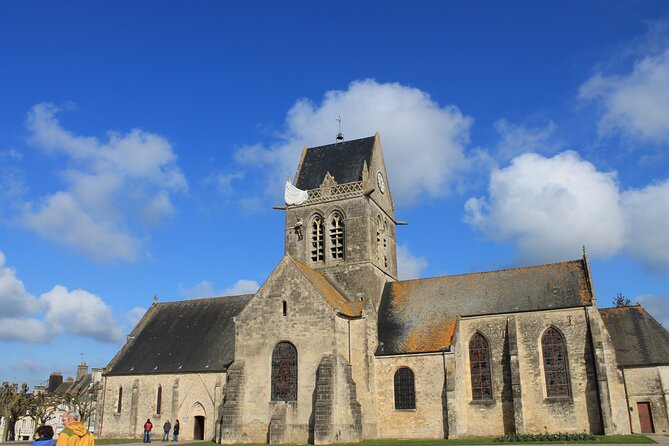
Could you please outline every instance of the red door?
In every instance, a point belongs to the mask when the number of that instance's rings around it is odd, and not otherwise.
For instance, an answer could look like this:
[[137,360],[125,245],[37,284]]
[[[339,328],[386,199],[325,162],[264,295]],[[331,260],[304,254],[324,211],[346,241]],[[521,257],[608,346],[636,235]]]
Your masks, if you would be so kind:
[[650,404],[649,402],[638,402],[637,405],[638,414],[642,433],[654,433],[654,429],[651,411]]

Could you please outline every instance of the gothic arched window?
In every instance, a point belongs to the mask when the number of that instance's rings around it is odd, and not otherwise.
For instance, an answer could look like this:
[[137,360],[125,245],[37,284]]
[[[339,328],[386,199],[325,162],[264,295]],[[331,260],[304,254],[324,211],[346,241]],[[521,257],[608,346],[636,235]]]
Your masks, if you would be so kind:
[[337,212],[335,212],[330,219],[330,250],[332,259],[344,259],[344,224],[342,216]]
[[157,390],[156,403],[156,414],[161,414],[162,396],[162,387],[163,386],[159,385]]
[[543,334],[541,341],[546,389],[547,397],[567,397],[570,395],[569,384],[569,375],[568,371],[566,346],[562,336],[557,329],[550,327]]
[[409,367],[402,367],[397,370],[394,376],[394,393],[395,409],[415,409],[415,396],[414,373]]
[[472,397],[473,400],[492,400],[491,368],[490,363],[490,353],[487,340],[479,333],[475,333],[472,337],[469,344],[469,353],[471,377]]
[[384,251],[383,246],[385,235],[383,232],[384,229],[383,222],[380,216],[377,216],[377,228],[376,232],[377,240],[377,259],[380,264],[383,260],[385,255]]
[[272,354],[271,389],[271,401],[297,401],[297,350],[290,342],[280,342],[275,347]]
[[323,219],[319,216],[315,216],[312,221],[311,226],[311,258],[312,262],[322,262],[324,259],[324,247],[323,224]]
[[123,388],[119,386],[118,393],[117,410],[118,411],[116,412],[120,414],[122,410],[122,404]]

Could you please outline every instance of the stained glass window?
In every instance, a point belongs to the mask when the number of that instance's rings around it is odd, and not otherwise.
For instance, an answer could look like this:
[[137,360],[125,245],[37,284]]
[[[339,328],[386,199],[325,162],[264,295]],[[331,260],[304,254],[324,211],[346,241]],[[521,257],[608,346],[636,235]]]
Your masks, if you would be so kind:
[[271,394],[271,401],[297,401],[297,350],[290,342],[281,342],[276,345],[272,354]]
[[414,373],[410,368],[404,367],[397,370],[394,376],[394,391],[395,409],[415,409],[415,396]]
[[472,337],[469,344],[469,352],[471,375],[472,400],[492,400],[492,389],[490,359],[490,353],[487,340],[479,333],[475,333]]
[[544,369],[547,397],[561,397],[570,396],[568,367],[567,366],[566,347],[562,336],[555,328],[551,327],[545,331],[541,339]]

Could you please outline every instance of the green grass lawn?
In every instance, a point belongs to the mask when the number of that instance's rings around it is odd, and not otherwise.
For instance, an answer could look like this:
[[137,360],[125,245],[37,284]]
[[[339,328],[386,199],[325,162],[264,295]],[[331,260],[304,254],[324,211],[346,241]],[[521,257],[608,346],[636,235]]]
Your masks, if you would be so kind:
[[[430,446],[471,445],[482,445],[493,444],[497,445],[516,444],[525,444],[523,443],[502,443],[494,442],[494,437],[467,437],[469,438],[442,440],[367,440],[360,443],[342,444],[337,446],[357,445],[355,446]],[[553,442],[532,442],[532,444],[542,443],[543,444],[565,444],[565,443],[578,444],[655,444],[656,442],[642,435],[633,434],[635,435],[619,435],[597,436],[594,441]],[[217,444],[213,442],[181,443],[180,441],[179,446],[212,446]],[[100,442],[96,441],[96,445],[113,444],[114,443],[101,443],[106,440],[100,440]],[[261,446],[261,444],[256,445],[243,445],[246,446]],[[138,442],[141,440],[134,440]]]

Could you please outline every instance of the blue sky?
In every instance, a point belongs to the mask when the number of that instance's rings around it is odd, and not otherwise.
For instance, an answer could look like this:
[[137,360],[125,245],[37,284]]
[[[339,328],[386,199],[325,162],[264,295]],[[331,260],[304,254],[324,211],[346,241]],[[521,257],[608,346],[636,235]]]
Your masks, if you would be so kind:
[[657,319],[669,325],[669,4],[663,1],[517,2],[67,2],[0,2],[0,350],[0,378],[37,384],[55,370],[71,376],[82,356],[91,367],[104,367],[157,294],[161,301],[252,292],[264,281],[283,254],[283,213],[271,208],[282,203],[283,181],[295,171],[302,147],[333,143],[339,114],[347,140],[380,133],[398,218],[410,224],[398,229],[400,276],[410,278],[483,271],[579,258],[584,243],[590,256],[599,306],[609,306],[618,291],[647,307]]

